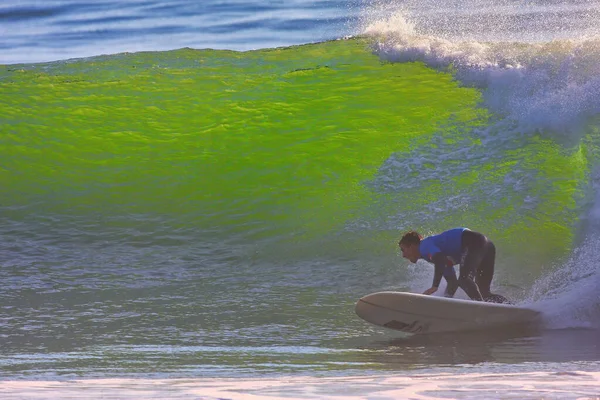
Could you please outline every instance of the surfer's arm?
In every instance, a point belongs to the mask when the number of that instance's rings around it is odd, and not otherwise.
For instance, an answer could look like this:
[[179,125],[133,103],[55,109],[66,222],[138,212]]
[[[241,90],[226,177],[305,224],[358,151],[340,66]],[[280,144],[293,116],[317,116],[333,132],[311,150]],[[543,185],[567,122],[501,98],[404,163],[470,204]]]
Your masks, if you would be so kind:
[[437,290],[441,281],[442,276],[444,275],[444,271],[446,264],[446,258],[441,252],[437,252],[439,253],[434,254],[431,260],[434,264],[434,276],[432,286],[431,288],[426,290],[423,294],[429,295],[435,293]]
[[436,292],[438,288],[436,287],[432,287],[428,289],[423,292],[423,294],[428,295],[430,295]]

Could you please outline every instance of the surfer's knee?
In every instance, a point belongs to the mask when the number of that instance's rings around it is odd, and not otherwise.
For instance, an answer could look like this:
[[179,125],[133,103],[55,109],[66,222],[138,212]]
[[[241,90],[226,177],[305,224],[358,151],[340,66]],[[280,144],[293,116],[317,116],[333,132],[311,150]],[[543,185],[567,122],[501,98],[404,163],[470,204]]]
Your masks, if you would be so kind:
[[474,283],[472,279],[467,275],[466,274],[464,275],[459,276],[458,280],[458,284],[462,289],[464,286],[468,286]]
[[471,279],[467,276],[462,276],[458,278],[457,282],[459,287],[465,291],[468,295],[471,290],[473,286],[476,286],[472,279]]
[[450,298],[454,297],[459,285],[458,281],[455,281],[447,283],[447,285],[444,296]]
[[483,301],[483,297],[481,295],[477,286],[474,281],[467,277],[459,278],[458,282],[460,287],[472,300]]

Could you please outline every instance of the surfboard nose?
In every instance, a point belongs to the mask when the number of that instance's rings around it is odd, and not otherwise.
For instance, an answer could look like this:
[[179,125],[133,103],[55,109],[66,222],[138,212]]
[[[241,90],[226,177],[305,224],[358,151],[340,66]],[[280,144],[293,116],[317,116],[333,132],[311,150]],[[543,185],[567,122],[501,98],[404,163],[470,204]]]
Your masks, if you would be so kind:
[[379,299],[387,295],[397,293],[397,292],[386,291],[382,291],[382,292],[371,293],[363,296],[358,300],[367,301],[372,301],[375,299]]

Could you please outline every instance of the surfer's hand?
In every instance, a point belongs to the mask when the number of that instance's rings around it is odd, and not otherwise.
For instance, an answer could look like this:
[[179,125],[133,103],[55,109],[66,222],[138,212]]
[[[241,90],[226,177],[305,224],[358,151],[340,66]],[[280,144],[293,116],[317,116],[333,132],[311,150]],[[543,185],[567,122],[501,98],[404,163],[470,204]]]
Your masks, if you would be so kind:
[[423,292],[423,294],[428,295],[430,295],[436,292],[438,288],[436,287],[432,287]]

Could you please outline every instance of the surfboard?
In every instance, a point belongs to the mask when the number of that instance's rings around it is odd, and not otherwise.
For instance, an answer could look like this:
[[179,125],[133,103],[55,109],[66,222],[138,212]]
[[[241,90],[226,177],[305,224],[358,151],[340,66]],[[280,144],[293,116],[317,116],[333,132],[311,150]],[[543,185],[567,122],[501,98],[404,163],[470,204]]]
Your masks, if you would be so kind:
[[468,300],[446,298],[412,293],[387,291],[370,294],[359,299],[356,304],[355,311],[359,317],[375,325],[413,334],[422,334],[479,330],[503,326],[533,323],[537,321],[541,314],[537,311],[508,304],[499,304]]

